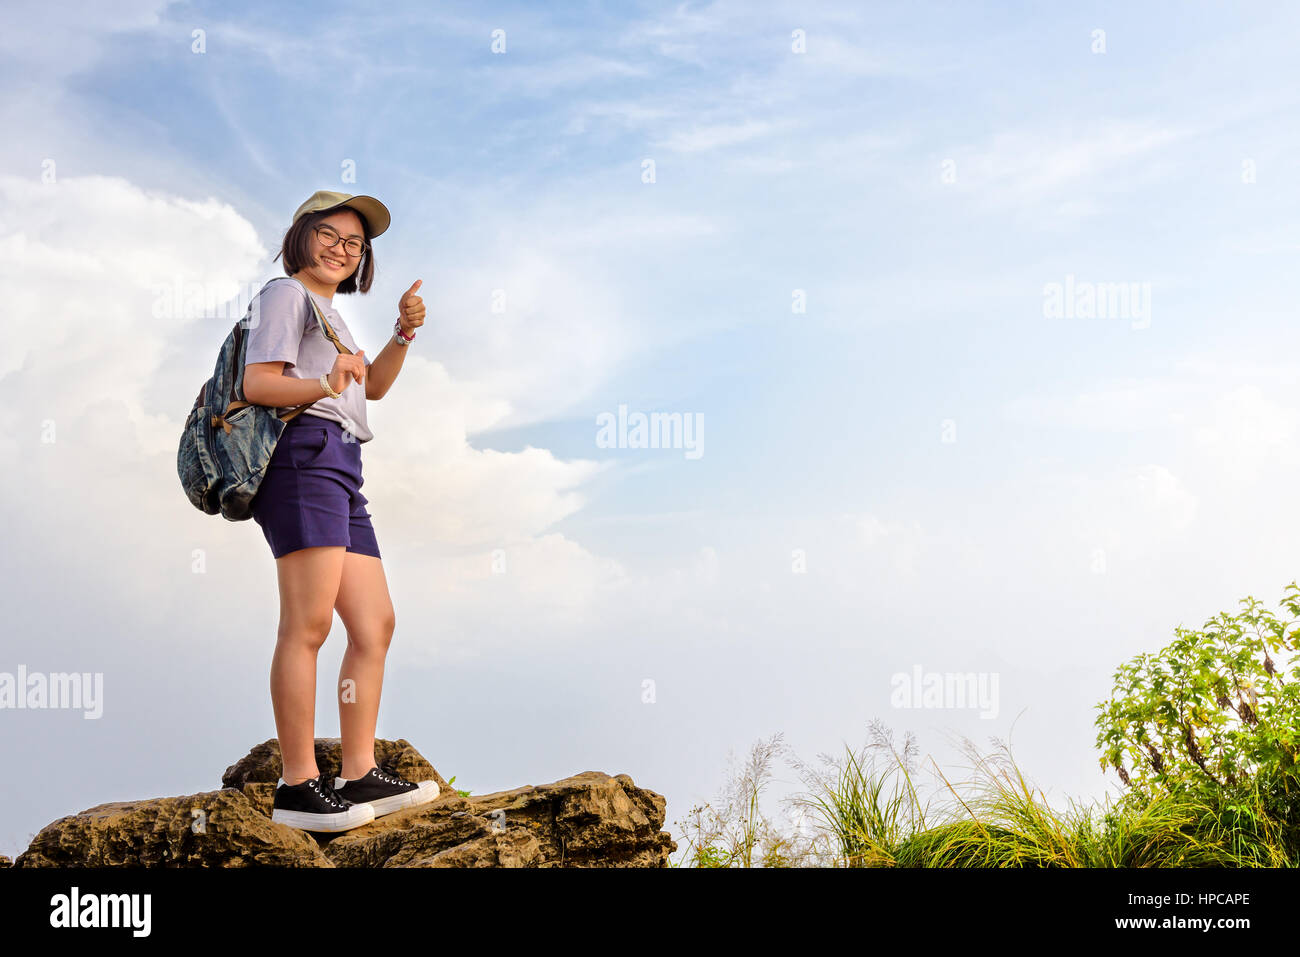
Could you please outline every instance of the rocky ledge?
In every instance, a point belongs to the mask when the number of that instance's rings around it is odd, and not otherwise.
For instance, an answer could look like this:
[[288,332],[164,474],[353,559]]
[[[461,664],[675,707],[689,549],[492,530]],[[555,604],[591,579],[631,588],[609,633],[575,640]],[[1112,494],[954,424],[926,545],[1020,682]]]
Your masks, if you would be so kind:
[[[337,835],[308,833],[270,821],[272,793],[282,768],[278,743],[274,738],[255,747],[222,775],[222,789],[189,795],[102,804],[48,824],[13,863],[14,867],[128,866],[135,867],[665,867],[676,845],[663,827],[666,800],[659,794],[636,786],[628,775],[586,771],[551,783],[480,795],[459,794],[406,740],[376,740],[376,760],[380,768],[414,781],[434,779],[441,793],[433,803],[383,816],[371,823]],[[340,740],[316,739],[318,769],[334,776],[340,770]]]

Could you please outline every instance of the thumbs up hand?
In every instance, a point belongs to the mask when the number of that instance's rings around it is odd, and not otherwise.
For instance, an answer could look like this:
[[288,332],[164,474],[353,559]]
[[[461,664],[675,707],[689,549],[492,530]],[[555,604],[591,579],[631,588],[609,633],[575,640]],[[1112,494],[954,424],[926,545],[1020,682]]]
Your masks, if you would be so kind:
[[416,294],[423,280],[417,280],[404,294],[399,301],[399,323],[403,334],[409,336],[413,334],[415,329],[423,325],[425,314],[425,308],[422,298]]

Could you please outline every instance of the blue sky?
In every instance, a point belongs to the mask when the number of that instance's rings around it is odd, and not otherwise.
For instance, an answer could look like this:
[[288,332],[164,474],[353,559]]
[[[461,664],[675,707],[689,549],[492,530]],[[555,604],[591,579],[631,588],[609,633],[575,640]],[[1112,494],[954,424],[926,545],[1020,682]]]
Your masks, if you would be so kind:
[[[1116,792],[1097,770],[1091,715],[1118,664],[1251,594],[1273,602],[1297,573],[1289,495],[1296,474],[1297,94],[1291,41],[1300,15],[1287,4],[928,4],[428,5],[140,3],[15,5],[0,45],[5,140],[0,150],[0,262],[9,280],[0,392],[9,555],[0,593],[19,612],[0,669],[103,671],[106,716],[4,713],[7,767],[59,749],[71,770],[41,796],[6,799],[0,852],[14,854],[43,823],[101,801],[206,790],[247,747],[275,734],[265,687],[276,612],[274,567],[258,530],[195,514],[175,487],[175,436],[229,321],[149,314],[155,287],[180,280],[236,300],[280,270],[271,260],[294,208],[319,187],[376,195],[393,210],[372,295],[335,299],[361,347],[377,353],[402,292],[418,277],[430,315],[396,388],[371,410],[365,485],[399,616],[379,733],[409,738],[444,772],[480,792],[556,779],[584,769],[624,772],[669,798],[669,824],[718,787],[727,755],[779,730],[803,758],[862,742],[872,718],[918,733],[923,753],[950,759],[945,732],[1012,739],[1024,767],[1055,801]],[[891,708],[888,677],[915,667],[1000,674],[1000,714]],[[702,416],[704,451],[598,448],[596,417],[619,407]],[[1046,317],[1043,287],[1067,280],[1148,287],[1149,321]],[[318,695],[318,734],[337,733],[327,690]],[[337,624],[319,673],[336,668],[343,632]],[[44,421],[59,425],[53,447],[36,440]]]

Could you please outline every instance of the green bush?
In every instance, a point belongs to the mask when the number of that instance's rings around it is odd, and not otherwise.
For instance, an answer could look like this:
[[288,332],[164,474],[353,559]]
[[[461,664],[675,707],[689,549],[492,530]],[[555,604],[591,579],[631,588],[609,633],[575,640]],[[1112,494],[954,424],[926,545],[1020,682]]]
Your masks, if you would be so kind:
[[1198,630],[1177,627],[1175,640],[1156,654],[1139,655],[1116,671],[1111,700],[1099,704],[1097,746],[1102,752],[1101,769],[1114,768],[1129,790],[1130,805],[1169,795],[1191,795],[1228,814],[1249,797],[1279,821],[1294,825],[1300,786],[1300,666],[1291,661],[1300,635],[1300,586],[1292,582],[1280,604],[1286,613],[1281,620],[1251,596],[1242,600],[1239,614],[1218,613]]

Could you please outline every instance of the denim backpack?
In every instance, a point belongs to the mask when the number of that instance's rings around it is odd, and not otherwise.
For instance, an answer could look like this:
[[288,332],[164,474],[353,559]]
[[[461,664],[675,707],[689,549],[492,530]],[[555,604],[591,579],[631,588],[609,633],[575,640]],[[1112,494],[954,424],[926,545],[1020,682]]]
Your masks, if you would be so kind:
[[[279,439],[290,420],[313,405],[316,399],[276,416],[276,408],[249,403],[242,391],[248,338],[258,297],[254,297],[244,315],[222,343],[212,377],[204,383],[186,420],[178,447],[177,470],[183,488],[192,505],[208,514],[220,514],[229,521],[242,521],[251,517],[251,505]],[[310,295],[306,295],[322,329],[341,354],[353,354],[341,342]],[[302,283],[291,277],[275,277],[267,283],[282,279]]]

